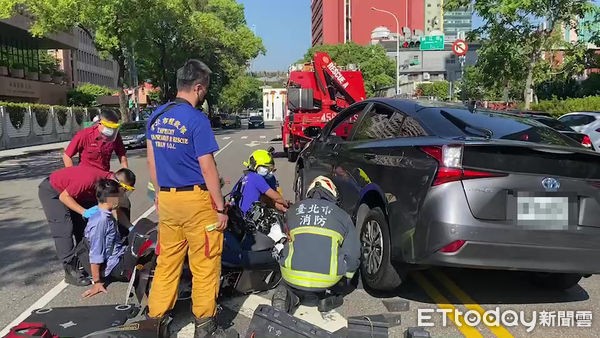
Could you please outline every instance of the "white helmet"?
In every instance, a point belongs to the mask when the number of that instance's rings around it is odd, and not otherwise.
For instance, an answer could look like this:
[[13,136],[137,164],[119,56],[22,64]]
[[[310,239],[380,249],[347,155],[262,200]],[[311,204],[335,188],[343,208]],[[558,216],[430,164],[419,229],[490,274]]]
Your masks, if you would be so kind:
[[337,189],[335,185],[332,180],[327,177],[323,176],[318,176],[313,180],[309,186],[307,191],[307,195],[310,196],[312,191],[315,189],[321,188],[328,192],[336,199],[338,198],[338,194]]

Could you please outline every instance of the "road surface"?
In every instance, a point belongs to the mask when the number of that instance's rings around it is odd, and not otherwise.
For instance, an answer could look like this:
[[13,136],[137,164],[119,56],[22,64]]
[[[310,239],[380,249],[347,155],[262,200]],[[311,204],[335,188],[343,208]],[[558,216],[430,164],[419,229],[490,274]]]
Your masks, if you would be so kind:
[[[402,324],[391,331],[391,336],[400,337],[406,328],[417,326],[420,312],[422,322],[434,337],[523,337],[600,337],[600,327],[595,317],[600,315],[600,278],[594,276],[583,280],[578,286],[563,292],[538,289],[527,282],[525,274],[519,272],[489,271],[458,269],[431,269],[412,274],[410,280],[394,293],[378,294],[360,288],[346,298],[343,306],[322,316],[312,307],[301,307],[294,315],[332,331],[347,325],[345,317],[387,313],[385,302],[409,302],[410,310],[401,312]],[[62,166],[59,152],[0,162],[0,301],[0,331],[31,308],[109,304],[124,303],[127,284],[119,283],[108,286],[108,293],[84,300],[80,295],[86,289],[66,285],[62,282],[63,272],[54,252],[54,248],[37,195],[37,185],[53,171]],[[253,150],[275,146],[277,153],[276,164],[278,176],[286,198],[293,200],[294,167],[283,155],[280,142],[274,141],[280,134],[279,124],[268,124],[265,129],[247,130],[245,126],[241,129],[216,131],[216,137],[221,149],[216,158],[221,175],[232,182],[223,189],[227,193],[242,173],[242,164]],[[254,309],[260,304],[269,304],[270,293],[264,293],[225,300],[218,320],[226,325],[232,325],[243,335],[246,331]],[[147,169],[144,149],[128,151],[130,167],[138,177],[137,190],[131,195],[133,220],[143,215],[156,220],[152,204],[146,197]],[[175,337],[193,337],[193,327],[189,301],[180,301],[174,311],[175,319],[171,329]],[[473,322],[477,319],[476,313],[499,309],[498,316],[505,317],[500,326],[480,324],[474,326],[460,325],[463,319]],[[471,312],[465,318],[449,311]],[[521,317],[515,322],[510,311]],[[118,163],[114,160],[112,168],[118,168]],[[438,311],[448,311],[447,316]]]

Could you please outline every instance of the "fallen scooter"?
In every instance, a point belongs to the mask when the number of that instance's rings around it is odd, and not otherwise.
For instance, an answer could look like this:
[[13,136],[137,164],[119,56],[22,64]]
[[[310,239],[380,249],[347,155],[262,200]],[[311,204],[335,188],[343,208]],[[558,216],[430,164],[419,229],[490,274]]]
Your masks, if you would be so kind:
[[[222,271],[220,281],[220,297],[226,297],[236,294],[244,294],[267,291],[276,287],[281,280],[281,276],[278,264],[272,253],[276,243],[266,235],[274,225],[283,230],[283,214],[258,202],[249,211],[249,217],[246,225],[243,229],[238,224],[229,226],[224,235],[224,243],[222,257]],[[138,222],[129,235],[130,250],[127,252],[128,266],[132,266],[129,285],[126,298],[133,292],[141,307],[145,309],[160,249],[157,245],[158,227],[157,223],[145,218]],[[191,287],[191,273],[186,259],[181,277],[178,300],[189,298]],[[148,197],[154,200],[154,190],[150,183],[148,189]]]

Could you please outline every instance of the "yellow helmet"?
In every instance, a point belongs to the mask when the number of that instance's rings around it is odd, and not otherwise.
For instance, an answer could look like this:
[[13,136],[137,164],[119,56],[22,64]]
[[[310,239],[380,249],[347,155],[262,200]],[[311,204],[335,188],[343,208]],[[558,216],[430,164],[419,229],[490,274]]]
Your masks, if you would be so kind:
[[247,162],[243,162],[243,165],[249,169],[255,171],[259,166],[274,167],[274,160],[270,152],[260,149],[262,150],[257,150],[252,153],[249,158]]
[[327,177],[323,176],[317,176],[311,183],[308,188],[307,193],[308,195],[313,189],[317,188],[321,188],[324,189],[330,193],[333,197],[337,199],[338,198],[338,194],[337,189],[335,185],[332,180]]

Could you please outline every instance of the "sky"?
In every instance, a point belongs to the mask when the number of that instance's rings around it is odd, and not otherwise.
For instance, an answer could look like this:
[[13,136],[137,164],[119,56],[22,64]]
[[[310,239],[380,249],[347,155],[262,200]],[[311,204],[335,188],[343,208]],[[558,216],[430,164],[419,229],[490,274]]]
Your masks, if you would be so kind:
[[246,21],[249,27],[255,30],[255,34],[262,38],[263,43],[267,50],[266,55],[260,56],[252,62],[252,70],[287,70],[289,66],[300,59],[311,45],[311,21],[310,0],[237,0],[245,6]]
[[[287,70],[289,66],[300,59],[311,45],[311,21],[310,0],[238,0],[245,8],[245,15],[248,26],[254,29],[256,35],[260,36],[267,50],[266,55],[262,55],[252,61],[252,70],[258,71],[267,70]],[[473,28],[481,26],[481,18],[473,16]]]

